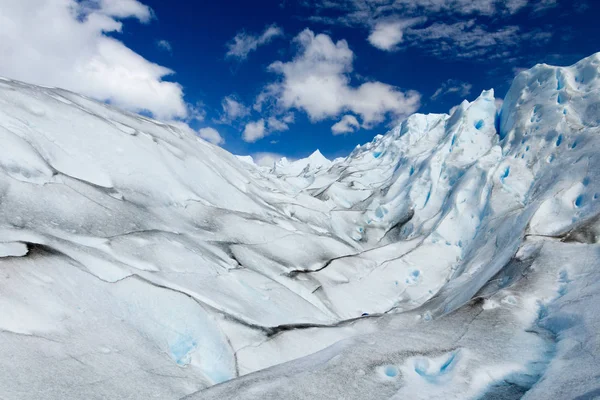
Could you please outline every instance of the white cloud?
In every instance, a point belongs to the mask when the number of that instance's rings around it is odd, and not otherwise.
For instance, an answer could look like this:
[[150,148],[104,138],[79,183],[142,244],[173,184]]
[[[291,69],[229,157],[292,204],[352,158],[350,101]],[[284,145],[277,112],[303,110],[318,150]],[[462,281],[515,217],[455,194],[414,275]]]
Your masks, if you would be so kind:
[[271,116],[266,119],[262,118],[260,120],[248,122],[245,126],[242,137],[245,142],[253,143],[275,132],[287,131],[289,128],[289,124],[294,123],[295,117],[293,113],[290,112],[278,117],[276,116]]
[[524,40],[532,40],[533,34],[538,35],[536,41],[540,43],[549,39],[541,32],[522,32],[519,27],[513,25],[490,31],[484,25],[477,25],[476,21],[472,19],[451,24],[437,22],[422,28],[408,28],[405,32],[405,37],[407,44],[428,51],[437,56],[442,56],[451,54],[459,58],[481,58],[486,57],[487,60],[495,58],[505,58],[509,56],[508,50],[516,48]]
[[403,33],[404,29],[410,26],[424,21],[424,19],[416,18],[405,20],[385,20],[376,23],[367,40],[376,48],[386,51],[392,51],[397,50],[397,45],[403,41]]
[[269,117],[267,122],[269,131],[285,131],[289,129],[289,128],[288,124],[274,117]]
[[153,16],[152,9],[136,0],[88,0],[87,2],[83,2],[82,5],[92,10],[96,10],[110,17],[123,18],[134,17],[145,23],[149,22]]
[[134,0],[99,0],[80,3],[73,0],[0,0],[0,52],[2,59],[0,66],[0,75],[37,84],[60,87],[79,92],[136,112],[146,110],[163,120],[187,116],[187,108],[183,98],[182,87],[176,83],[163,81],[162,78],[174,72],[169,69],[150,62],[128,48],[123,43],[106,34],[122,31],[122,23],[115,18],[136,18],[143,22],[150,21],[152,14],[149,8]]
[[[321,11],[309,19],[317,22],[335,25],[364,27],[370,30],[369,41],[372,45],[386,51],[393,51],[413,47],[443,59],[450,57],[480,60],[487,60],[491,57],[507,59],[514,56],[527,57],[528,47],[535,46],[546,43],[551,35],[552,31],[540,32],[539,28],[531,30],[532,24],[512,25],[502,25],[491,30],[486,24],[493,20],[495,25],[500,24],[507,20],[519,22],[513,18],[506,18],[519,13],[523,16],[520,20],[524,22],[528,21],[527,17],[556,6],[559,0],[335,0],[304,0],[302,4]],[[402,24],[402,21],[412,21],[416,24],[427,20],[440,21],[418,30],[414,30]]]
[[262,112],[266,108],[271,108],[276,107],[276,102],[278,93],[280,90],[280,85],[277,83],[273,83],[265,86],[256,98],[253,106],[253,110],[257,112]]
[[432,100],[436,100],[440,97],[451,94],[455,94],[463,98],[467,96],[471,93],[472,86],[470,83],[449,79],[440,86],[431,97]]
[[278,132],[285,131],[289,129],[289,124],[295,123],[295,115],[290,112],[283,116],[279,119],[275,117],[269,117],[268,121],[268,126],[269,132]]
[[204,104],[201,102],[197,102],[195,105],[191,104],[187,104],[188,110],[186,121],[190,122],[195,120],[200,122],[204,120],[206,116],[206,111],[204,108]]
[[334,1],[328,0],[306,0],[302,3],[309,7],[327,11],[319,14],[327,14],[327,17],[317,16],[310,18],[316,21],[333,24],[340,24],[349,26],[356,25],[363,25],[372,26],[375,20],[383,16],[396,15],[408,16],[438,14],[458,16],[483,15],[488,16],[514,14],[521,11],[527,6],[532,6],[533,10],[552,7],[558,0],[338,0]]
[[252,143],[257,141],[261,139],[267,135],[267,132],[265,127],[265,123],[264,119],[260,119],[260,120],[247,123],[243,132],[243,140],[247,142]]
[[158,48],[162,50],[164,50],[170,53],[172,52],[172,46],[170,42],[166,40],[159,40],[157,43]]
[[332,132],[334,135],[338,135],[348,133],[352,133],[360,128],[360,124],[356,118],[352,115],[344,115],[340,121],[339,121],[331,127]]
[[284,157],[282,154],[275,153],[269,152],[259,152],[252,155],[254,161],[257,165],[265,167],[273,167],[275,163]]
[[223,113],[219,122],[229,124],[238,119],[246,117],[250,114],[250,109],[238,100],[234,95],[230,95],[223,98],[221,103],[223,111]]
[[243,60],[247,58],[250,52],[255,51],[258,47],[266,44],[270,42],[275,38],[283,35],[283,30],[276,25],[271,25],[265,29],[265,31],[260,35],[253,35],[242,32],[238,33],[230,42],[227,46],[229,50],[226,54],[227,57]]
[[282,121],[288,124],[294,123],[295,121],[295,114],[292,112],[290,112],[288,113],[282,117]]
[[199,136],[207,141],[216,145],[221,145],[225,143],[225,141],[222,136],[221,136],[217,130],[211,127],[206,127],[198,130],[198,134]]
[[[534,12],[541,12],[546,10],[552,8],[556,7],[558,4],[558,0],[541,0],[536,4],[533,6]],[[577,6],[582,6],[582,4],[585,8],[585,2],[583,2],[579,4],[574,5]],[[528,1],[526,0],[512,0],[515,1],[521,1],[526,3]]]
[[368,127],[383,121],[388,113],[396,118],[409,115],[419,109],[420,95],[414,91],[403,92],[392,86],[379,82],[366,82],[357,87],[350,86],[350,76],[354,55],[344,39],[334,43],[328,35],[322,34],[316,35],[307,28],[294,39],[299,46],[299,52],[292,61],[286,62],[277,61],[268,68],[280,76],[280,80],[266,86],[257,99],[256,109],[262,109],[262,103],[274,103],[281,113],[294,108],[305,111],[313,122],[336,116],[345,111],[349,111],[360,116],[363,121],[363,126]]

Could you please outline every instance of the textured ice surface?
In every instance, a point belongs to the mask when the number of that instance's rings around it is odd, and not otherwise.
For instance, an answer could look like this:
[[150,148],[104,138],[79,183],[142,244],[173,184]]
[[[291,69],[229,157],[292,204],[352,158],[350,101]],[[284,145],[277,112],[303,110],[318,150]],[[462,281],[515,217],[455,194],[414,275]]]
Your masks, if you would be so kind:
[[305,160],[276,162],[272,168],[256,167],[251,159],[235,156],[196,137],[185,125],[169,125],[117,110],[73,93],[6,80],[0,81],[0,305],[0,397],[8,399],[120,398],[209,399],[303,399],[592,398],[600,396],[600,179],[600,54],[567,68],[540,65],[518,75],[498,113],[492,91],[485,91],[475,102],[463,102],[449,114],[413,115],[393,130],[356,149],[346,158],[329,161],[317,151]]

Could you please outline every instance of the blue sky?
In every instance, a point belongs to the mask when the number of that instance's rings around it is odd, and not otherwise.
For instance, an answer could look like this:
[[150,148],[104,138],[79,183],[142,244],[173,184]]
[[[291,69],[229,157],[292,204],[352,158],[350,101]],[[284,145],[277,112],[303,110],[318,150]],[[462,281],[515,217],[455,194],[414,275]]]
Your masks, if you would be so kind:
[[472,100],[484,89],[495,88],[497,97],[504,96],[515,73],[540,62],[567,65],[600,50],[600,30],[595,15],[600,15],[600,2],[587,0],[281,0],[251,2],[240,0],[169,2],[161,0],[24,0],[17,6],[13,0],[0,0],[0,53],[8,63],[0,67],[0,75],[75,90],[134,111],[150,113],[161,119],[181,119],[207,138],[236,154],[272,153],[295,158],[306,156],[318,148],[329,158],[348,154],[356,145],[367,142],[413,112],[446,112],[464,98]]

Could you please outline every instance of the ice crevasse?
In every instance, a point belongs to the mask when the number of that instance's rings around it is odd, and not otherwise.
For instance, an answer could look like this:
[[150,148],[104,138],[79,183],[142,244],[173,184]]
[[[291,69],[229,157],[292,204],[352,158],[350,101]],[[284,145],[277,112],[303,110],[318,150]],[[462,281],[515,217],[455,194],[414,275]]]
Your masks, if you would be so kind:
[[485,91],[473,102],[464,101],[449,114],[413,115],[393,130],[356,149],[347,157],[329,161],[318,152],[299,161],[282,160],[267,169],[203,141],[184,125],[166,124],[122,111],[71,92],[0,79],[0,287],[0,386],[5,399],[123,398],[206,399],[340,399],[426,399],[469,398],[584,399],[600,397],[600,199],[600,53],[569,67],[537,66],[518,75],[498,111],[493,91]]

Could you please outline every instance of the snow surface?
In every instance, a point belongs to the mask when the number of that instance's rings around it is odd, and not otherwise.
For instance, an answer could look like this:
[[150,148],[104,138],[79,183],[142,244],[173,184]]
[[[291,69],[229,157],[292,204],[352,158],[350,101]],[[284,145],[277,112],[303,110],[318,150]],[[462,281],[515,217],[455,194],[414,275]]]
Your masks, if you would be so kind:
[[596,398],[600,394],[600,65],[600,53],[567,68],[539,65],[518,75],[498,113],[493,90],[454,108],[450,114],[414,115],[393,130],[356,149],[346,158],[329,161],[318,152],[303,160],[276,162],[272,168],[257,167],[249,157],[237,157],[200,139],[186,125],[168,125],[119,110],[63,90],[35,86],[6,79],[0,79],[0,331],[0,383],[2,399],[128,398],[195,399],[431,399]]

